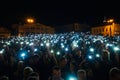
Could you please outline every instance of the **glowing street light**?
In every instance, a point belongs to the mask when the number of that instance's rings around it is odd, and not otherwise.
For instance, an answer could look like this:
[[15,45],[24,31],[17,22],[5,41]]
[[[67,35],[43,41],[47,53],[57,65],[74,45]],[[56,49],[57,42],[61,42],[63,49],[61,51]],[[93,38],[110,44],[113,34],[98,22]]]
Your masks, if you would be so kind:
[[106,22],[111,23],[115,20],[111,19]]
[[30,18],[28,18],[27,21],[29,23],[34,23],[34,19]]

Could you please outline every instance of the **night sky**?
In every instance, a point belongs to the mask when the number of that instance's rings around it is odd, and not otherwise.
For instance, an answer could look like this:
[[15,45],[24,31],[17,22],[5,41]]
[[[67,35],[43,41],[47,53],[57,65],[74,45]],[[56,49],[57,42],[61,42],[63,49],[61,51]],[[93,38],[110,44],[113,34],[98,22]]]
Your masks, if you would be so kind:
[[25,19],[28,17],[34,17],[36,22],[38,22],[46,25],[53,26],[53,27],[63,25],[70,24],[76,22],[84,24],[87,24],[91,26],[101,25],[104,18],[105,15],[108,18],[114,18],[117,23],[119,23],[120,21],[120,11],[118,2],[107,0],[109,1],[101,0],[84,0],[74,1],[76,0],[68,1],[57,1],[59,0],[54,1],[48,0],[49,1],[33,0],[14,0],[16,1],[8,0],[2,0],[4,1],[0,1],[0,26],[9,27],[11,27],[12,24],[25,23]]

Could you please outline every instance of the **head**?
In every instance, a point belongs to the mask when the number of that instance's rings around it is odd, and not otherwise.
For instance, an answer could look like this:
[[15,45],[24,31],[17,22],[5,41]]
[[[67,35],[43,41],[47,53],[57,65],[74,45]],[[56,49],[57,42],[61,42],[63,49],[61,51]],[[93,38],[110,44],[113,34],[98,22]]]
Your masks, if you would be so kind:
[[55,77],[61,77],[61,70],[59,66],[54,66],[52,70],[52,75]]
[[67,63],[67,58],[63,57],[60,59],[60,64],[61,66],[65,66]]
[[24,78],[27,79],[29,75],[29,74],[33,72],[33,69],[30,67],[25,67],[23,71]]
[[78,70],[77,74],[78,80],[86,80],[86,71],[83,69],[79,69],[81,70]]
[[114,67],[112,68],[111,68],[109,72],[109,76],[110,80],[120,80],[120,69],[116,68],[118,67]]
[[102,60],[109,60],[110,56],[110,53],[106,50],[105,49],[102,53]]
[[30,73],[27,80],[39,80],[39,73],[35,72],[31,72],[33,73]]
[[2,76],[0,79],[1,80],[8,80],[10,79],[6,76]]
[[24,62],[23,61],[19,61],[17,65],[17,68],[20,70],[24,68]]
[[76,53],[76,55],[81,56],[82,54],[81,50],[78,50]]

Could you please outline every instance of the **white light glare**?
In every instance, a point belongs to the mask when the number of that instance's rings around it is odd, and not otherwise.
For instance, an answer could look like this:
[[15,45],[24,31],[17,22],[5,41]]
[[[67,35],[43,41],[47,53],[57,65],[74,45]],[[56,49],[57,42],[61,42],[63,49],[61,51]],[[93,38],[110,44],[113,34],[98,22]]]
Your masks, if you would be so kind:
[[68,51],[68,48],[65,48],[65,51]]
[[22,52],[21,57],[25,57],[25,53],[23,53]]
[[42,46],[43,46],[43,43],[39,44]]
[[54,51],[52,50],[49,52],[54,53]]
[[89,51],[94,52],[94,49],[92,48],[89,49],[91,50]]
[[90,59],[92,59],[92,56],[90,55],[87,57]]
[[117,51],[120,49],[118,47],[114,47],[114,50]]
[[50,45],[50,43],[46,43],[46,46],[49,47]]
[[35,52],[39,49],[35,48],[34,51]]
[[96,57],[100,57],[100,55],[98,54],[96,54]]
[[57,55],[60,55],[60,52],[58,50]]
[[69,80],[78,80],[76,78],[72,77],[70,77]]
[[28,44],[31,46],[34,44],[32,43]]

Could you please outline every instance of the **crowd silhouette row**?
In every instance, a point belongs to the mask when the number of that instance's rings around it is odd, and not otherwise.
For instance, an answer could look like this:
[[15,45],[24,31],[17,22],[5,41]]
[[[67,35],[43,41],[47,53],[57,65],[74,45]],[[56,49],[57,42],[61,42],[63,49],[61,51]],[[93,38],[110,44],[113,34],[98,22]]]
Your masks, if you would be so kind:
[[69,32],[71,33],[51,34],[31,34],[24,36],[12,36],[8,38],[1,38],[0,41],[0,80],[120,80],[120,36],[108,37],[110,36],[92,35],[90,33],[74,32]]

